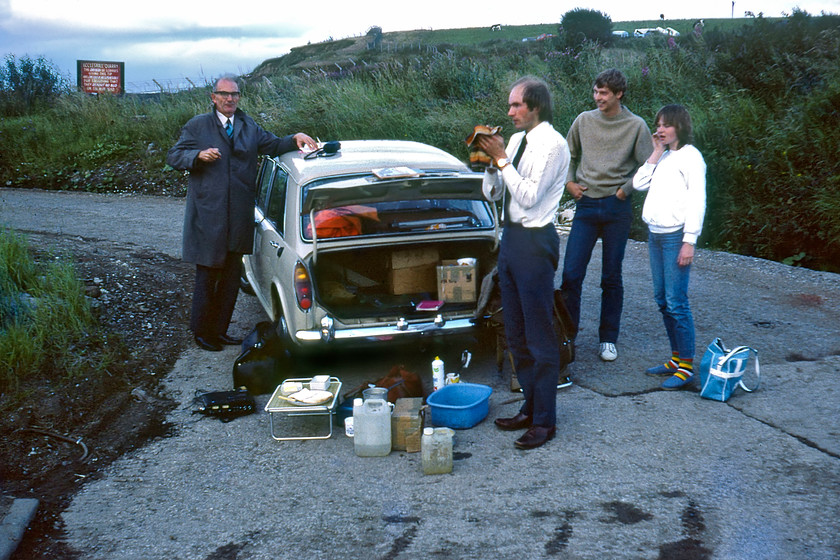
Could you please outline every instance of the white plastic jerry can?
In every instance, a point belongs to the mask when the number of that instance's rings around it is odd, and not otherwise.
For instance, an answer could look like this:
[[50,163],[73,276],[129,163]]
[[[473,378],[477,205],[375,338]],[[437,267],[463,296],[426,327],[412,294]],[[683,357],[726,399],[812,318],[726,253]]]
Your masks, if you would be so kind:
[[362,402],[360,407],[354,406],[354,449],[357,456],[368,457],[387,456],[391,451],[391,410],[390,405],[387,401],[380,399],[370,399]]
[[452,429],[444,427],[440,428],[434,428],[428,427],[424,429],[421,439],[421,450],[423,470],[424,474],[442,474],[451,473],[453,466],[453,444],[452,440],[454,432]]

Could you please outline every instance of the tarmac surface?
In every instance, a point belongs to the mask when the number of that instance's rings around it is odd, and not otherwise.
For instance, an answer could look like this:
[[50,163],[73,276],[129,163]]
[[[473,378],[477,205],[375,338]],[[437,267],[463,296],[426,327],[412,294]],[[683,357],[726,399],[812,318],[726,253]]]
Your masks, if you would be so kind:
[[[236,347],[217,353],[187,350],[165,380],[167,393],[180,405],[169,416],[173,435],[154,441],[116,461],[101,478],[85,483],[63,515],[69,545],[85,559],[454,558],[835,559],[840,551],[840,276],[719,252],[698,250],[690,287],[697,332],[697,362],[709,341],[720,336],[727,346],[748,345],[760,351],[761,387],[752,395],[739,390],[726,404],[700,398],[697,389],[667,392],[643,370],[667,358],[669,350],[661,320],[652,300],[646,243],[630,241],[625,260],[625,304],[618,360],[608,364],[597,359],[600,251],[597,247],[586,280],[572,387],[557,392],[558,430],[556,438],[540,449],[519,452],[512,443],[521,434],[497,431],[491,419],[516,414],[521,396],[508,390],[508,369],[498,373],[492,351],[469,340],[331,355],[295,366],[288,378],[327,373],[341,378],[345,389],[383,376],[393,364],[403,363],[431,386],[431,361],[439,353],[451,370],[465,347],[474,350],[474,360],[461,379],[493,387],[488,417],[472,429],[456,431],[454,470],[448,475],[424,476],[419,453],[394,452],[383,458],[357,458],[350,440],[338,426],[327,440],[274,442],[264,396],[257,398],[259,412],[227,423],[193,414],[191,403],[196,390],[229,390]],[[179,257],[183,201],[175,199],[0,190],[0,221],[20,230],[124,241]],[[265,318],[254,297],[241,295],[230,333],[244,334]],[[9,500],[0,500],[0,516],[9,512]]]

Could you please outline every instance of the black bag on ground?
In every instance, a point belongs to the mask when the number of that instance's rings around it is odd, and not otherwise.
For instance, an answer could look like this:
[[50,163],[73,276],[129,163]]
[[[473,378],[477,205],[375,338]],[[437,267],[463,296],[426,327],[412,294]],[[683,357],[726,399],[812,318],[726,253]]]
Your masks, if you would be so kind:
[[[497,267],[495,268],[482,279],[480,294],[478,300],[478,309],[475,316],[476,320],[487,317],[486,324],[496,331],[496,363],[498,372],[502,372],[506,356],[511,366],[511,391],[517,391],[521,389],[517,378],[512,356],[507,348],[504,332],[504,321]],[[570,315],[566,306],[562,291],[555,288],[553,295],[553,310],[554,328],[558,342],[560,357],[558,380],[558,386],[565,384],[569,381],[567,366],[575,360],[575,338],[577,333]]]
[[[568,386],[571,380],[567,368],[575,359],[575,342],[576,330],[565,303],[561,290],[555,289],[553,296],[553,320],[555,333],[558,341],[559,351],[559,363],[558,388]],[[509,354],[511,369],[511,391],[520,391],[521,387],[518,381],[512,355]]]
[[228,422],[238,417],[256,413],[256,404],[252,396],[244,390],[236,390],[234,391],[206,392],[197,391],[193,401],[193,414],[199,413],[207,416],[219,418],[223,422]]
[[255,327],[243,341],[242,346],[242,351],[236,358],[233,368],[233,385],[234,389],[245,387],[251,395],[271,394],[282,381],[285,372],[289,366],[290,354],[277,332],[274,324],[267,321],[258,323]]
[[[571,383],[571,379],[568,368],[569,364],[575,361],[575,336],[577,332],[566,304],[563,294],[560,290],[554,290],[554,333],[557,337],[557,344],[560,349],[560,371],[557,377],[557,388],[566,387]],[[522,389],[516,376],[516,368],[513,364],[513,356],[508,353],[511,371],[510,380],[510,390],[516,392]]]
[[569,312],[568,312],[563,295],[561,290],[557,289],[554,292],[554,321],[555,331],[557,335],[560,352],[560,366],[561,371],[569,364],[575,361],[575,344],[576,330]]

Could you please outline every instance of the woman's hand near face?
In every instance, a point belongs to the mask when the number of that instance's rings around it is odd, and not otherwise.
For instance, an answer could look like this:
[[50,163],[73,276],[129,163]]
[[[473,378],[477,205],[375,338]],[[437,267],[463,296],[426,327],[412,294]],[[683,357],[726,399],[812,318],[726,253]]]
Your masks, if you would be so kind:
[[652,138],[654,149],[651,155],[647,161],[653,164],[657,163],[664,152],[665,152],[666,146],[662,141],[662,137],[658,133],[654,132],[652,135]]

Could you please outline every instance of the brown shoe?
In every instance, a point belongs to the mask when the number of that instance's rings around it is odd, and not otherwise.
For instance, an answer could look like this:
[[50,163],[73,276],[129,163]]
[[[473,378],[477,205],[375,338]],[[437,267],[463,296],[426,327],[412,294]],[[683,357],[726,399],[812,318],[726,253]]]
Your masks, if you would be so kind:
[[520,449],[532,449],[541,446],[553,438],[556,431],[555,427],[532,426],[522,437],[515,441],[515,446]]
[[505,431],[514,431],[530,427],[532,422],[531,417],[520,412],[516,416],[509,418],[497,418],[495,421],[496,426]]

